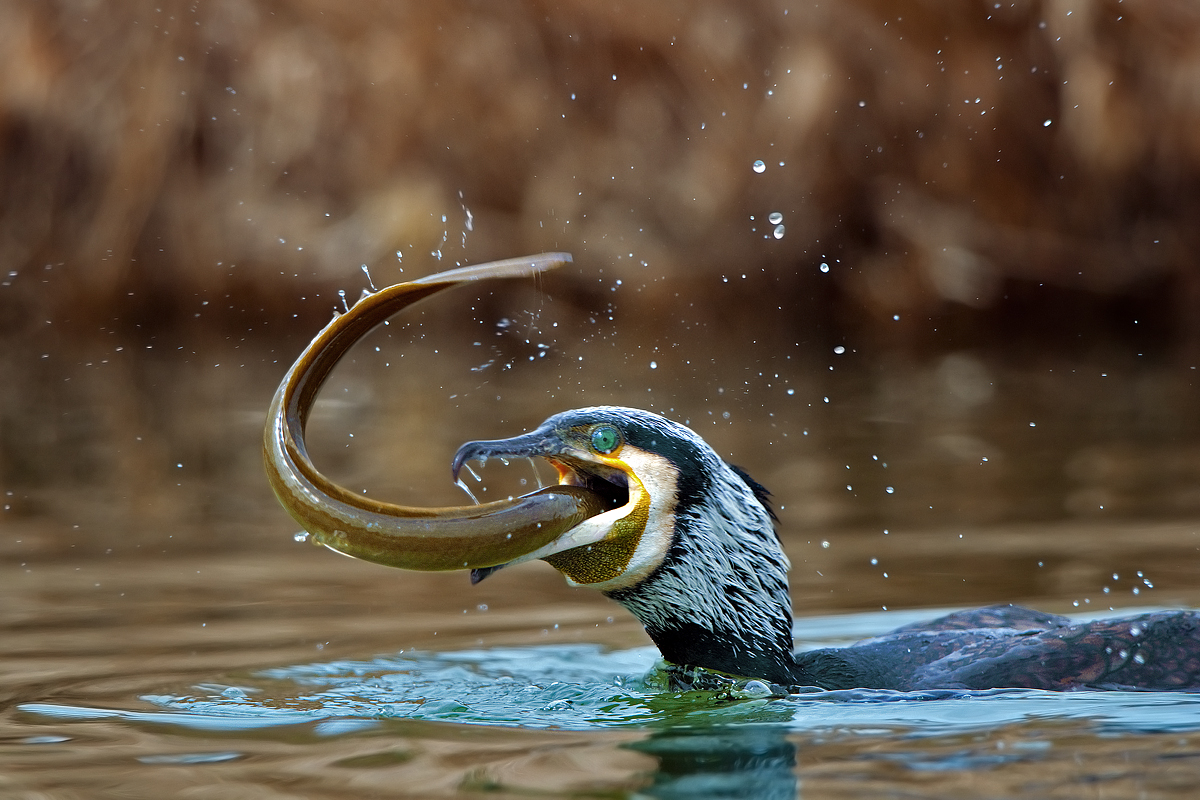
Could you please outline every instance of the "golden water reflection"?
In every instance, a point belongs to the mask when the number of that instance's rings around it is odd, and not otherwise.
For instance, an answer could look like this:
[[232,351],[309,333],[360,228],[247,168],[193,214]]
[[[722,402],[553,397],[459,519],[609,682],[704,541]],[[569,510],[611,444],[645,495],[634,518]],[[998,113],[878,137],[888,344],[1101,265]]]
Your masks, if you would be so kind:
[[[263,414],[276,382],[306,335],[301,325],[275,340],[127,331],[97,338],[45,336],[0,353],[9,380],[0,389],[4,506],[0,544],[0,757],[4,790],[67,796],[94,788],[130,796],[161,796],[188,788],[336,797],[349,790],[404,797],[540,790],[559,796],[674,795],[717,749],[729,756],[706,781],[745,781],[751,766],[769,792],[955,791],[993,781],[998,793],[1032,781],[1053,797],[1083,772],[1102,773],[1118,748],[1129,755],[1108,785],[1169,793],[1196,776],[1191,735],[1103,738],[1078,721],[915,741],[893,735],[776,732],[756,745],[771,758],[735,756],[736,747],[639,731],[539,732],[391,720],[377,730],[323,737],[304,726],[250,734],[202,734],[125,720],[56,721],[18,711],[19,703],[136,710],[146,694],[187,695],[198,684],[232,682],[258,669],[394,652],[581,642],[624,648],[646,645],[646,636],[624,611],[592,591],[572,588],[542,563],[503,570],[472,588],[465,574],[406,573],[353,561],[299,542],[262,478],[259,445]],[[1025,357],[967,350],[928,355],[869,354],[796,343],[783,335],[664,320],[625,330],[523,286],[482,302],[470,293],[364,341],[326,387],[313,416],[310,444],[316,464],[341,482],[384,499],[435,504],[463,502],[448,473],[450,453],[465,439],[512,435],[565,408],[600,403],[638,404],[684,420],[775,492],[797,615],[1018,602],[1057,612],[1200,604],[1194,577],[1200,538],[1200,444],[1191,364],[1161,359],[1145,364],[1118,350]],[[483,469],[482,499],[535,487],[536,470],[519,463]],[[1052,741],[1051,752],[1004,759],[1004,772],[987,772],[994,753],[1029,748],[1031,739]]]

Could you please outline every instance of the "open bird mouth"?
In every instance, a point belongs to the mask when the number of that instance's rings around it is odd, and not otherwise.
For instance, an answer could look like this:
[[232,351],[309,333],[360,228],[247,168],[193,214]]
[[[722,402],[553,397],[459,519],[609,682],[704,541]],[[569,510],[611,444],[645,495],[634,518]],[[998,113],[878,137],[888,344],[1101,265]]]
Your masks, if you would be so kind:
[[467,442],[459,448],[452,461],[452,475],[457,482],[461,471],[469,461],[485,462],[491,459],[543,458],[557,470],[559,486],[573,487],[587,494],[591,505],[603,509],[543,547],[512,559],[506,564],[472,570],[472,581],[477,582],[503,566],[556,555],[580,547],[590,546],[603,538],[611,523],[606,517],[619,518],[628,512],[620,510],[630,508],[634,499],[630,476],[615,459],[599,458],[552,427],[543,426],[535,431],[508,439]]
[[575,487],[596,495],[602,508],[607,511],[627,505],[630,499],[629,480],[627,474],[621,470],[591,461],[546,453],[530,453],[519,447],[509,447],[504,445],[515,440],[468,442],[461,447],[455,457],[452,467],[453,478],[459,482],[459,474],[468,461],[485,462],[490,459],[502,459],[541,457],[552,465],[558,473],[558,485]]
[[590,462],[578,462],[572,463],[552,458],[546,458],[559,472],[559,484],[578,487],[594,493],[601,498],[607,511],[628,505],[630,497],[628,475],[622,471]]

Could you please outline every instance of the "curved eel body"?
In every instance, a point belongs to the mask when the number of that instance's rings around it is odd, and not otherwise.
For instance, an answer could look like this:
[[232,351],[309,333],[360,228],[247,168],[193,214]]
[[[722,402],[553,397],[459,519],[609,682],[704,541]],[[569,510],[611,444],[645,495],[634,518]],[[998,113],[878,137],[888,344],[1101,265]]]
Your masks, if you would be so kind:
[[355,343],[390,316],[424,298],[461,283],[492,278],[531,276],[571,261],[570,254],[552,253],[450,270],[366,294],[345,313],[335,317],[306,348],[286,374],[271,403],[263,439],[265,468],[273,491],[285,509],[321,545],[353,557],[399,568],[429,571],[496,567],[543,547],[577,524],[608,509],[600,496],[581,487],[557,485],[514,499],[464,507],[418,508],[377,501],[355,493],[326,479],[310,461],[304,439],[306,422],[317,393],[335,365]]

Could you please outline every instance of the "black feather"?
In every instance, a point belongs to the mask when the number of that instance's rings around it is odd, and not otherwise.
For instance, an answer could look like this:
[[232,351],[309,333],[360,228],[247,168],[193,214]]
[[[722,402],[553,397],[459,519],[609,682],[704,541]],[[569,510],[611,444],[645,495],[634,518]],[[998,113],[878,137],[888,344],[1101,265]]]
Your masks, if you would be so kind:
[[733,464],[729,464],[730,468],[742,479],[751,490],[758,501],[764,506],[773,522],[778,523],[779,519],[774,509],[772,500],[771,499],[772,495],[769,490],[750,476],[745,470],[738,466]]

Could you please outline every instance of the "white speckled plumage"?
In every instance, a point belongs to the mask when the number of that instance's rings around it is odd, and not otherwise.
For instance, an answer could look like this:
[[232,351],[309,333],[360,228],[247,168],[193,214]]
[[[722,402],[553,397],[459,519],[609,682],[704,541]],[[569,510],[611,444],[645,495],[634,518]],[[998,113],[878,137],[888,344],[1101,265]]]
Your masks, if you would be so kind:
[[792,618],[786,571],[791,567],[774,530],[772,518],[743,479],[695,434],[679,425],[691,436],[690,446],[704,456],[708,489],[695,504],[681,505],[676,511],[672,544],[658,569],[644,580],[613,596],[648,628],[659,631],[697,626],[741,643],[747,650],[768,648],[775,654],[790,654]]
[[638,548],[627,570],[616,578],[594,586],[627,608],[644,626],[669,659],[682,657],[681,649],[707,641],[723,653],[717,663],[759,663],[764,659],[787,665],[792,659],[792,614],[786,574],[790,565],[775,532],[772,516],[746,477],[719,457],[712,447],[690,428],[647,411],[624,407],[602,406],[565,412],[550,418],[540,429],[559,429],[607,423],[620,428],[626,441],[619,455],[625,469],[644,486],[653,499],[650,517]]

